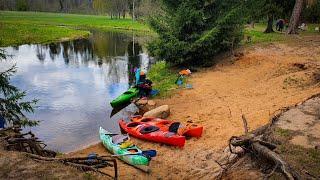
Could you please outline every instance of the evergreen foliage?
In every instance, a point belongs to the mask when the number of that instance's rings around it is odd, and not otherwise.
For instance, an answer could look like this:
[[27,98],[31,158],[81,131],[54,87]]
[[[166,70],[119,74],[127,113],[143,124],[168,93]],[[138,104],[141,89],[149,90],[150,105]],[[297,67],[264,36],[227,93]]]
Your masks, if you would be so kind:
[[28,9],[28,5],[26,0],[18,0],[17,3],[17,10],[20,11],[27,11]]
[[163,14],[158,14],[150,18],[149,23],[150,25],[159,36],[156,40],[149,44],[148,48],[151,54],[157,58],[165,60],[174,65],[203,65],[211,59],[216,54],[234,47],[241,41],[243,32],[243,4],[236,0],[218,0],[210,2],[203,0],[162,0],[162,10]]
[[[5,118],[7,124],[11,124],[23,126],[34,126],[38,125],[38,121],[29,120],[25,115],[24,112],[28,112],[29,113],[34,111],[34,106],[37,101],[38,100],[27,101],[23,101],[23,99],[26,95],[26,92],[22,91],[21,91],[10,83],[10,78],[16,71],[16,67],[15,65],[1,73],[0,71],[0,116],[4,117],[4,120]],[[0,60],[6,59],[6,55],[4,50],[0,49]]]
[[308,22],[315,23],[320,23],[320,1],[318,1],[320,0],[316,1],[312,4],[307,4],[302,14],[303,17],[302,18],[303,20]]

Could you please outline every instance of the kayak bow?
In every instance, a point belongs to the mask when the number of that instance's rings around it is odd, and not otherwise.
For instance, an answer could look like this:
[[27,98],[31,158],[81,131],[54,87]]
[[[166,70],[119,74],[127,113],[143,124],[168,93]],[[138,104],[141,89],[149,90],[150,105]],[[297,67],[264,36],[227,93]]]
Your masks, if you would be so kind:
[[113,108],[117,107],[124,104],[129,103],[133,98],[138,96],[138,92],[140,91],[136,88],[130,88],[130,89],[122,94],[112,101],[110,103]]

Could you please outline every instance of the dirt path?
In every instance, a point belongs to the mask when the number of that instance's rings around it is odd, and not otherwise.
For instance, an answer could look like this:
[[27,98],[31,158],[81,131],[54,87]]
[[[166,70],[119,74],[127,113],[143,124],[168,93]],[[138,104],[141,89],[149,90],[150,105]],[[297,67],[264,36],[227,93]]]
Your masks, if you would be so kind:
[[[247,48],[243,51],[244,55],[236,60],[232,59],[225,59],[223,63],[219,63],[216,67],[210,68],[194,74],[189,80],[195,89],[189,90],[182,90],[172,97],[164,100],[158,100],[158,105],[165,104],[170,105],[172,114],[169,119],[185,122],[189,120],[205,126],[203,137],[199,139],[189,139],[183,149],[179,149],[134,139],[137,144],[144,149],[154,149],[158,150],[159,154],[152,162],[151,167],[153,172],[148,175],[142,173],[120,162],[120,179],[192,179],[196,178],[213,179],[215,170],[219,166],[213,161],[219,156],[221,149],[227,145],[227,141],[230,136],[242,134],[243,130],[241,115],[245,114],[248,120],[249,126],[251,130],[268,123],[270,117],[277,109],[297,103],[314,94],[320,92],[320,84],[315,80],[314,72],[319,71],[320,63],[320,38],[316,39],[314,37],[311,39],[288,44],[272,44],[267,46],[263,46]],[[89,148],[70,154],[71,155],[86,155],[91,152],[95,152],[101,154],[108,154],[102,145],[98,144]]]

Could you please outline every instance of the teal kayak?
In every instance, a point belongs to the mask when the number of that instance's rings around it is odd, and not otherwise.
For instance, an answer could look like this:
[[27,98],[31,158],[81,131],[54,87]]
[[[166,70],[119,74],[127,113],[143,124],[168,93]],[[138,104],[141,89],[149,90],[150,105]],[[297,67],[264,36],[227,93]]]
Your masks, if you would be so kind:
[[130,147],[123,149],[120,146],[120,144],[117,144],[113,143],[113,141],[112,137],[115,136],[115,135],[105,130],[101,127],[100,128],[99,132],[100,138],[101,140],[106,149],[111,153],[115,155],[117,155],[118,158],[127,163],[140,169],[143,168],[145,168],[149,165],[150,159],[142,155],[128,155],[131,154],[141,154],[142,152],[138,147],[134,145]]
[[110,103],[113,108],[117,107],[124,104],[129,103],[133,98],[138,96],[139,91],[138,88],[130,88],[130,89],[122,94],[118,97],[112,101]]

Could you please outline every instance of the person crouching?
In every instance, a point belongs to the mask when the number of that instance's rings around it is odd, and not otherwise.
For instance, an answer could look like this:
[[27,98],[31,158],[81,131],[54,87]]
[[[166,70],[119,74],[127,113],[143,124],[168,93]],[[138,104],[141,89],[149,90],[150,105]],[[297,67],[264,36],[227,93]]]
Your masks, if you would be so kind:
[[149,97],[152,90],[152,83],[154,83],[150,80],[146,78],[146,74],[144,72],[140,72],[140,78],[138,83],[137,86],[139,90],[139,97]]

